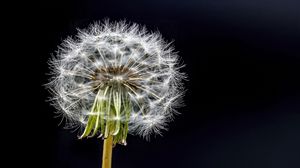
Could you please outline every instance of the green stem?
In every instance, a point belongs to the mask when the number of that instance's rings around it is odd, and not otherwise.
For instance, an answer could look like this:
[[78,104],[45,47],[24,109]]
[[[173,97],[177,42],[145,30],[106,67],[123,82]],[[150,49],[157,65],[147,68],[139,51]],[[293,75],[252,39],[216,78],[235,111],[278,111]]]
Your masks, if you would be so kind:
[[113,141],[113,137],[114,136],[110,135],[104,140],[103,146],[103,150],[102,163],[102,168],[111,168],[112,153]]

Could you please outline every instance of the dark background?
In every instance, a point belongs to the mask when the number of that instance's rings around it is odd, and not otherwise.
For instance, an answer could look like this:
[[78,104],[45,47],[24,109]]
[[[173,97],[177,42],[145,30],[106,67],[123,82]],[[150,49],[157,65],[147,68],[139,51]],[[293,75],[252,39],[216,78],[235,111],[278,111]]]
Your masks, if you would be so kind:
[[[77,1],[45,0],[36,3],[33,9],[32,24],[24,26],[32,26],[33,37],[35,42],[29,50],[34,48],[35,52],[27,58],[28,66],[32,74],[31,94],[37,94],[30,101],[36,108],[30,111],[30,121],[26,126],[26,132],[35,136],[27,136],[26,141],[30,142],[27,154],[23,155],[30,164],[36,164],[40,167],[61,168],[99,168],[101,164],[102,143],[99,139],[77,140],[77,134],[58,126],[60,119],[55,118],[54,109],[45,101],[50,95],[42,85],[47,83],[49,69],[47,63],[51,53],[54,53],[58,46],[67,36],[76,34],[76,28],[84,28],[93,22],[107,18],[111,20],[126,20],[146,25],[149,30],[154,31],[159,30],[167,41],[174,41],[174,46],[187,66],[181,70],[187,73],[189,77],[185,84],[187,91],[185,98],[185,107],[178,110],[182,113],[169,126],[169,131],[163,133],[163,137],[152,137],[150,143],[138,137],[128,136],[128,143],[126,147],[119,145],[113,149],[113,168],[161,168],[165,167],[184,168],[300,168],[300,83],[298,79],[300,70],[300,0],[229,0],[225,1],[217,0],[192,0],[188,1],[170,0],[139,0],[135,1],[117,0],[106,1],[94,0]],[[30,150],[34,151],[34,156],[29,155]]]

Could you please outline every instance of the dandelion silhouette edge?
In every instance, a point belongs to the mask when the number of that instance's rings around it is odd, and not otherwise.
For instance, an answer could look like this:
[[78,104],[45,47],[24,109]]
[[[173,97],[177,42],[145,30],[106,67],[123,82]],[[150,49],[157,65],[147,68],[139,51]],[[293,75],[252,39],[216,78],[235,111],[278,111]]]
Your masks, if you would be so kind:
[[126,144],[126,138],[128,133],[141,136],[147,139],[153,134],[161,134],[161,130],[166,129],[168,122],[172,120],[173,116],[177,113],[176,108],[182,105],[181,99],[184,93],[182,82],[186,75],[179,71],[182,66],[178,55],[170,43],[165,42],[159,32],[148,32],[146,28],[134,23],[129,23],[125,21],[113,22],[107,20],[104,22],[96,22],[90,25],[87,29],[79,30],[76,37],[69,37],[60,45],[58,50],[49,62],[51,69],[51,76],[50,81],[47,85],[52,94],[52,104],[57,110],[58,114],[63,116],[67,128],[80,128],[80,138],[96,136],[106,138],[111,135],[113,136],[113,143]]

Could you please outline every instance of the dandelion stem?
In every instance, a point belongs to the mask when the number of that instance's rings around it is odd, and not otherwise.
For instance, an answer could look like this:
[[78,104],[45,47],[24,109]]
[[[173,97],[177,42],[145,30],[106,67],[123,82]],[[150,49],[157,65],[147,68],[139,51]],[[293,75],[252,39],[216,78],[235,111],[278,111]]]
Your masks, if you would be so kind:
[[104,140],[103,146],[103,150],[102,163],[102,168],[111,168],[112,152],[113,141],[113,137],[114,136],[110,135]]

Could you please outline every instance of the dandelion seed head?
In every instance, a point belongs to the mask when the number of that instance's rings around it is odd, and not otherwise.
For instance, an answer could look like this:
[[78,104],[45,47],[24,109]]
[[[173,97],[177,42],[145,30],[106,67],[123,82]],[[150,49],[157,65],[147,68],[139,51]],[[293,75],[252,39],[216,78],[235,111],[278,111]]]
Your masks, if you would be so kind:
[[[53,101],[59,112],[63,114],[68,119],[68,123],[74,125],[74,123],[81,124],[84,128],[89,122],[89,116],[98,116],[100,126],[102,120],[107,122],[110,121],[119,126],[123,123],[128,123],[128,131],[133,134],[137,134],[143,137],[148,137],[152,134],[161,134],[161,130],[166,129],[166,125],[176,111],[175,110],[181,103],[179,101],[183,94],[182,80],[186,75],[178,70],[182,67],[179,61],[179,57],[170,44],[164,41],[159,33],[149,33],[146,28],[134,23],[104,21],[106,22],[98,22],[92,25],[88,29],[80,30],[76,38],[67,38],[59,48],[58,52],[50,62],[53,76],[48,86],[53,94]],[[101,135],[105,136],[105,132],[100,132]],[[120,140],[125,143],[124,137]],[[117,135],[119,130],[114,130]]]

